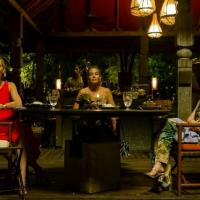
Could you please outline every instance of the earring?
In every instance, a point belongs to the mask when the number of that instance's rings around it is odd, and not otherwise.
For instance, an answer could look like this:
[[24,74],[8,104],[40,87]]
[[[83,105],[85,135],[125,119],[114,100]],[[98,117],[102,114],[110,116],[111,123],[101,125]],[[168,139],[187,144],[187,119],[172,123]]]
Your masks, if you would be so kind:
[[3,77],[6,78],[6,72],[4,72]]

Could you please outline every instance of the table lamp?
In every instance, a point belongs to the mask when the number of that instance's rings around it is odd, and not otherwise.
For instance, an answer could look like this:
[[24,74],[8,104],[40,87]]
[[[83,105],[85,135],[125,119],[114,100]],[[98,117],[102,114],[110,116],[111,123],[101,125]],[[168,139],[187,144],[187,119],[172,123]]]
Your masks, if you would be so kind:
[[62,82],[60,78],[56,79],[56,89],[60,90],[61,88],[61,86]]
[[155,90],[159,89],[157,88],[158,84],[158,81],[157,77],[152,77],[151,82],[152,98],[153,101],[153,96],[154,90]]

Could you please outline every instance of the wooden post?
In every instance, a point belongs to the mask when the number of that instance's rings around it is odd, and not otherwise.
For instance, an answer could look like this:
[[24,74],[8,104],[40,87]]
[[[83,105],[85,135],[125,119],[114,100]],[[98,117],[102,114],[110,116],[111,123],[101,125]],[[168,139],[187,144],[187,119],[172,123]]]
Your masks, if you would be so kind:
[[178,48],[177,52],[178,60],[178,91],[177,89],[178,95],[178,117],[185,119],[188,117],[191,112],[192,108],[192,62],[191,60],[192,52],[190,48],[193,46],[193,42],[192,21],[192,8],[191,1],[189,0],[182,0],[178,2],[178,9],[177,22],[176,20],[177,26],[177,42]]
[[11,34],[11,62],[10,60],[11,65],[13,68],[13,72],[14,76],[11,78],[14,80],[12,80],[16,85],[18,89],[20,94],[22,94],[22,89],[20,73],[21,71],[21,67],[23,63],[23,49],[22,45],[23,33],[23,16],[20,14],[16,12],[11,16],[10,20],[13,22],[10,22]]
[[36,79],[35,86],[36,94],[35,92],[36,98],[37,100],[41,100],[42,101],[44,97],[44,79],[43,81],[45,71],[44,66],[44,58],[45,46],[44,39],[42,37],[38,37],[40,38],[37,38],[36,51]]
[[147,70],[148,72],[147,68],[148,60],[149,44],[149,40],[147,36],[148,35],[145,35],[140,38],[140,58],[139,75],[140,79],[139,82],[142,83],[148,83],[149,79],[149,77],[147,77]]

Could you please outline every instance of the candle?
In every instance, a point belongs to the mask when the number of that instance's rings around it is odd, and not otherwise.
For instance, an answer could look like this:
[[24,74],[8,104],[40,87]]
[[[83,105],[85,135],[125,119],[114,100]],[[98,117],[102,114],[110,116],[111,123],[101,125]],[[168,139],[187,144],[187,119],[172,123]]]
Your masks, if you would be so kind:
[[152,77],[152,83],[151,81],[152,90],[157,90],[157,77]]
[[56,89],[60,90],[61,88],[61,79],[56,79]]
[[99,102],[100,96],[98,93],[96,97],[97,97],[97,102]]
[[100,103],[100,95],[98,93],[96,97],[97,99],[97,105],[99,109]]

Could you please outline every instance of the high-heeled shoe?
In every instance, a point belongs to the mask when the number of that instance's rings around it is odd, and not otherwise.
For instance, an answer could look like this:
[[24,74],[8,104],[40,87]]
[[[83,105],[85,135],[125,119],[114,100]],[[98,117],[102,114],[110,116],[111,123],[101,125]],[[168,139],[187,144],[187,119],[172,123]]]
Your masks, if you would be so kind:
[[26,188],[25,186],[23,189],[22,187],[19,191],[19,196],[25,196],[29,193],[28,192]]
[[159,162],[155,163],[155,164],[151,171],[144,174],[151,178],[154,179],[155,179],[164,174],[164,169],[161,163]]

